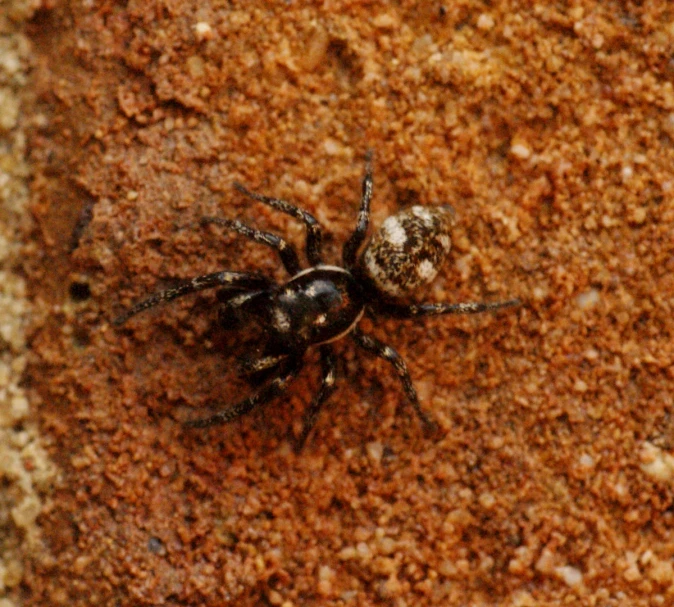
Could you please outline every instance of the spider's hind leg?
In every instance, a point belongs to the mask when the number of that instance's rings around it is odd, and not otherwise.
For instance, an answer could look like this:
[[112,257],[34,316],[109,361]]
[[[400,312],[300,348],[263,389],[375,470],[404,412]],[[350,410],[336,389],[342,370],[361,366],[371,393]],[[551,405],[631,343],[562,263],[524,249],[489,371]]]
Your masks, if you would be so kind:
[[286,201],[255,193],[249,190],[236,181],[233,186],[240,192],[246,196],[267,205],[272,208],[287,214],[301,221],[305,224],[307,231],[306,252],[310,265],[315,266],[321,264],[321,249],[322,235],[319,223],[313,215],[305,211]]
[[357,345],[392,364],[402,384],[408,399],[413,407],[426,432],[432,433],[437,429],[437,425],[427,413],[422,408],[411,378],[406,364],[396,350],[373,337],[364,334],[357,328],[350,333]]
[[355,229],[349,239],[344,245],[342,254],[344,266],[350,270],[355,266],[357,253],[359,248],[366,236],[369,224],[370,216],[370,206],[372,198],[373,190],[372,159],[372,152],[368,151],[366,157],[366,170],[363,178],[361,200],[359,212]]
[[286,241],[282,238],[274,234],[253,228],[237,220],[214,217],[202,217],[199,223],[203,226],[211,224],[220,226],[235,232],[253,241],[271,248],[277,251],[286,270],[292,276],[298,273],[301,269],[298,256],[294,248]]
[[474,314],[498,310],[504,308],[515,307],[521,305],[520,299],[512,299],[500,302],[473,302],[450,304],[452,303],[433,303],[411,304],[406,305],[389,302],[378,302],[376,305],[377,312],[385,315],[403,319],[450,314]]

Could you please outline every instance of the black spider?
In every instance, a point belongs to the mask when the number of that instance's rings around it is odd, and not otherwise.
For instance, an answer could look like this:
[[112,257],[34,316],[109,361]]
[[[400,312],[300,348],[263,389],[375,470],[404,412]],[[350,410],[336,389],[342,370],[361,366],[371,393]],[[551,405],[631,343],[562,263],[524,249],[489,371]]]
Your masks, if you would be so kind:
[[356,229],[343,247],[343,267],[323,264],[321,257],[321,231],[317,220],[310,214],[284,201],[252,193],[236,182],[235,188],[245,195],[302,221],[307,229],[306,254],[311,267],[302,270],[296,250],[281,237],[252,228],[236,220],[206,217],[201,219],[201,225],[216,224],[276,250],[291,279],[280,285],[259,274],[225,271],[195,277],[172,289],[156,293],[119,316],[113,323],[120,325],[134,315],[158,304],[204,289],[219,287],[219,321],[227,329],[255,318],[265,332],[266,346],[258,356],[242,361],[243,370],[262,379],[263,386],[257,393],[207,418],[186,422],[191,427],[205,427],[230,421],[283,393],[302,367],[304,354],[312,346],[319,346],[322,366],[322,383],[305,414],[303,428],[296,445],[300,450],[314,425],[321,407],[335,389],[335,357],[330,343],[348,334],[361,347],[383,358],[392,364],[417,415],[427,430],[435,425],[422,409],[405,362],[394,349],[359,330],[357,325],[366,309],[370,314],[406,318],[455,313],[476,313],[519,305],[518,299],[491,303],[445,303],[403,304],[399,300],[433,279],[451,247],[450,231],[454,221],[454,211],[448,206],[430,208],[414,206],[386,219],[358,258],[357,253],[365,238],[368,227],[373,186],[371,162],[368,156]]

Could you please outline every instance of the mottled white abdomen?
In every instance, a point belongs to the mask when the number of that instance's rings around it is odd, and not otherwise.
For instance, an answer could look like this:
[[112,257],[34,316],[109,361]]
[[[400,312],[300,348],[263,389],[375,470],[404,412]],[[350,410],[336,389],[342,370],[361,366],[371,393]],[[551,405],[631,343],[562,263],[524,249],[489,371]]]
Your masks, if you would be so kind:
[[411,294],[419,287],[432,281],[443,263],[451,247],[450,231],[454,223],[454,211],[450,206],[434,207],[414,206],[395,215],[388,217],[370,240],[362,254],[360,265],[364,273],[379,291],[396,298],[406,297]]

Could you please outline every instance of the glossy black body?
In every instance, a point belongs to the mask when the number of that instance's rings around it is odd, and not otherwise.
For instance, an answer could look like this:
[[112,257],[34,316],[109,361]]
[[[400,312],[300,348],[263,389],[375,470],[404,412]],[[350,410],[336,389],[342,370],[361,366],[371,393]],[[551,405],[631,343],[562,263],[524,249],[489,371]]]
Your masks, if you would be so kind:
[[217,294],[221,304],[219,311],[219,323],[225,331],[236,328],[248,322],[255,322],[264,332],[266,345],[264,354],[291,355],[301,354],[312,346],[333,341],[348,333],[360,319],[365,309],[365,294],[351,273],[337,266],[320,265],[300,272],[285,283],[279,285],[271,283],[268,289],[244,292],[224,288]]
[[273,289],[269,294],[265,312],[265,326],[269,340],[281,347],[297,352],[305,350],[311,346],[329,342],[341,337],[350,331],[363,314],[365,304],[362,291],[350,273],[342,268],[321,265],[304,271],[296,275],[284,285]]

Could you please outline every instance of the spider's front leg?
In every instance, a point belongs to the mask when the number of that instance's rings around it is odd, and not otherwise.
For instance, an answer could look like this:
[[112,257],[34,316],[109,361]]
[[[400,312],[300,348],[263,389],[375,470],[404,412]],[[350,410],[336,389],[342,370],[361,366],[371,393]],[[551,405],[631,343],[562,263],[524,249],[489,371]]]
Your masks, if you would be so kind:
[[302,368],[302,357],[294,357],[287,359],[280,364],[276,375],[261,390],[249,397],[207,418],[188,421],[184,424],[189,427],[204,428],[227,423],[266,403],[285,392],[292,381]]
[[280,365],[289,358],[289,354],[264,354],[261,356],[246,356],[239,358],[238,363],[239,371],[250,386],[257,388],[266,383],[269,379],[278,373]]
[[222,287],[241,291],[267,289],[272,284],[268,278],[257,274],[228,271],[221,271],[191,278],[174,288],[158,292],[139,302],[113,320],[113,324],[118,326],[124,324],[130,317],[164,302],[168,302],[188,294],[216,287]]

